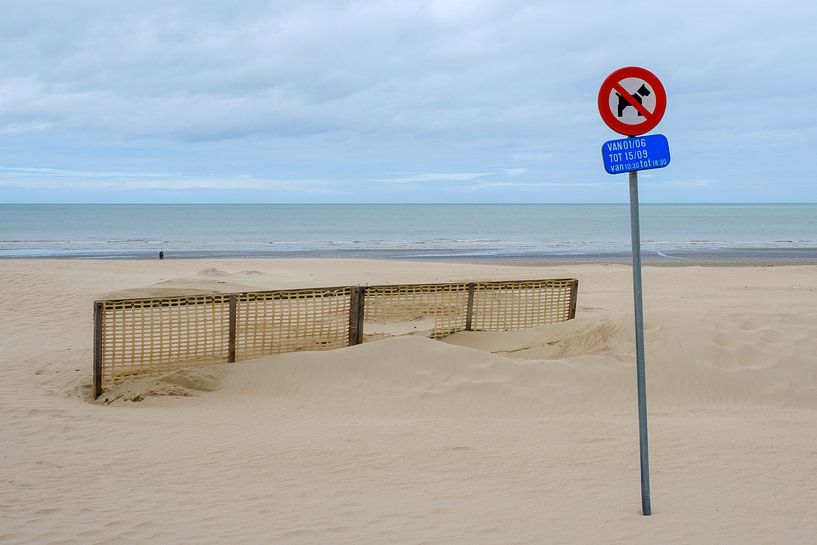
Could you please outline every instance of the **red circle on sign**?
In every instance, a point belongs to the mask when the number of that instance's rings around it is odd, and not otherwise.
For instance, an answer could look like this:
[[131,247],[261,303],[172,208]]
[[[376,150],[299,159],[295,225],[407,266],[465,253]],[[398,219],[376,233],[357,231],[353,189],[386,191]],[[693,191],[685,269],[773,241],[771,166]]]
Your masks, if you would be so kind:
[[[598,100],[598,108],[603,120],[612,130],[627,136],[637,136],[648,132],[657,126],[665,113],[667,102],[666,92],[659,79],[652,72],[640,67],[625,67],[617,70],[612,73],[604,80],[599,91]],[[620,82],[628,78],[636,78],[641,80],[650,88],[655,97],[655,107],[652,112],[646,109],[621,86]],[[618,115],[610,107],[610,92],[616,92],[622,100],[626,100],[628,106],[635,108],[644,118],[643,122],[635,124],[628,124],[618,119]]]

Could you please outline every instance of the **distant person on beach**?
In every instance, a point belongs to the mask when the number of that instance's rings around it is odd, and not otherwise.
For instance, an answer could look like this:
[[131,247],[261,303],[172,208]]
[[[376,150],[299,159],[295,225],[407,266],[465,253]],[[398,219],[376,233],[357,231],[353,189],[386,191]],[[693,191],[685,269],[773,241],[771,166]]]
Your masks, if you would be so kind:
[[164,253],[165,252],[161,251],[159,253],[159,260],[163,260],[164,258]]

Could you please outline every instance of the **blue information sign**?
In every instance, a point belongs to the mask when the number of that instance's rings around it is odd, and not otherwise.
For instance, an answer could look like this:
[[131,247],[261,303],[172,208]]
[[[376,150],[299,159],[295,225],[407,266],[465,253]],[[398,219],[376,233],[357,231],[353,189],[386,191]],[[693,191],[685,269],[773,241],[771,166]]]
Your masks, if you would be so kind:
[[627,172],[661,168],[668,166],[670,162],[670,153],[667,138],[660,134],[655,134],[608,141],[603,144],[602,149],[605,170],[612,175]]

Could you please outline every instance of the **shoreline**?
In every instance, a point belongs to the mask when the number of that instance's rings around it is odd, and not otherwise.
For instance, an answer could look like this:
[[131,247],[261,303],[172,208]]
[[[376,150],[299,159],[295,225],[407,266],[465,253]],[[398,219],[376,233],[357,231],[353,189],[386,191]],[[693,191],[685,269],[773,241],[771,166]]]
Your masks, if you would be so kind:
[[[165,260],[220,260],[243,259],[277,260],[300,259],[409,261],[433,263],[464,263],[524,266],[557,266],[581,264],[629,264],[631,259],[630,251],[597,251],[579,254],[555,253],[545,251],[523,252],[504,250],[482,252],[462,251],[432,251],[422,252],[401,250],[285,251],[264,252],[179,250],[165,249]],[[817,248],[744,248],[656,250],[642,248],[642,261],[644,265],[665,267],[704,266],[788,266],[817,264]],[[0,255],[0,261],[144,261],[157,260],[157,251],[137,251],[48,253],[36,255]]]

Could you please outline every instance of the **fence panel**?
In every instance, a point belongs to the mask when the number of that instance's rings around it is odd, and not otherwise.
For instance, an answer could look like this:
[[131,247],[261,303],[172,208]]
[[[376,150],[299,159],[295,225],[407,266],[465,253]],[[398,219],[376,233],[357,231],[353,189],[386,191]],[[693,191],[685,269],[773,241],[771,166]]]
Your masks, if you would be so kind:
[[575,297],[578,281],[574,279],[475,283],[471,328],[476,331],[502,331],[523,329],[540,325],[565,321],[575,316]]
[[99,376],[96,381],[99,388],[136,376],[159,375],[179,368],[225,361],[227,357],[229,330],[229,295],[203,295],[163,298],[102,301],[97,303],[97,320],[95,349]]
[[308,350],[323,350],[347,346],[350,338],[349,321],[352,287],[301,289],[297,290],[243,293],[238,295],[236,334],[236,360],[244,360],[278,353]]
[[364,307],[364,334],[368,334],[369,338],[412,332],[425,332],[432,338],[440,338],[465,329],[467,320],[469,283],[458,283],[444,284],[433,284],[369,286],[365,288]]

